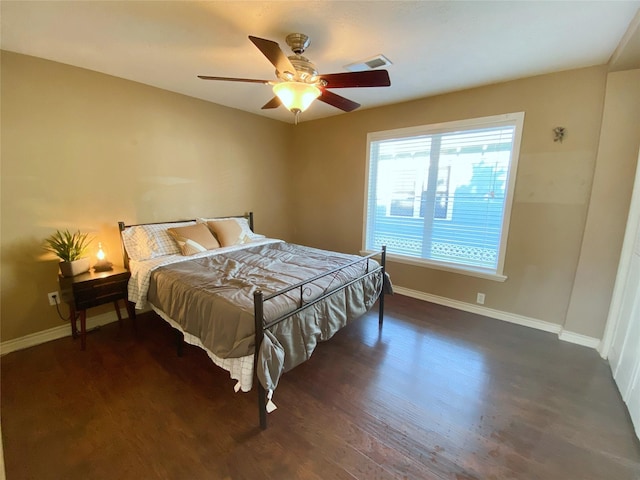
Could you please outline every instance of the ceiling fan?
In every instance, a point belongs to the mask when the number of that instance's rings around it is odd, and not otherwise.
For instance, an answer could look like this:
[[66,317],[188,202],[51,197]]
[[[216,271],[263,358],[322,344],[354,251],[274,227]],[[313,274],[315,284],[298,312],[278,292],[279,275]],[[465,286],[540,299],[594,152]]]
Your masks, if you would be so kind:
[[283,52],[277,42],[249,35],[249,39],[275,67],[278,81],[198,75],[200,79],[238,82],[259,83],[272,86],[275,96],[261,108],[264,109],[276,108],[282,104],[295,115],[295,123],[298,123],[299,114],[308,108],[312,102],[316,99],[340,109],[346,112],[350,112],[358,108],[360,104],[329,91],[328,89],[366,87],[383,87],[390,86],[390,79],[387,70],[376,70],[327,74],[319,74],[315,65],[302,55],[311,43],[307,35],[299,33],[291,33],[286,38],[286,42],[292,50],[295,55],[288,56]]

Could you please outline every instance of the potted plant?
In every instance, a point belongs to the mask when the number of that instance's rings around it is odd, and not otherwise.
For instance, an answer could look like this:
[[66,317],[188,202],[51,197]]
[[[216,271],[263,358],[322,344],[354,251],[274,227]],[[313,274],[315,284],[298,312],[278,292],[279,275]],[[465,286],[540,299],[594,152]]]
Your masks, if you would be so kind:
[[67,230],[62,231],[56,230],[57,231],[45,240],[47,250],[52,252],[60,258],[60,271],[64,277],[71,277],[88,271],[90,266],[90,259],[84,254],[91,240],[86,233],[82,233],[79,231],[72,233]]

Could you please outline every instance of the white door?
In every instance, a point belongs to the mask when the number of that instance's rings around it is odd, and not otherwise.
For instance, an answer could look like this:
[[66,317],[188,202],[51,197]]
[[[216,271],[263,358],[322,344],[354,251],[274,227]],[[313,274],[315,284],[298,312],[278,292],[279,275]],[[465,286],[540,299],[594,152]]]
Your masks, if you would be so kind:
[[608,358],[615,379],[623,399],[627,405],[637,434],[640,439],[640,157],[639,159],[626,232],[607,325],[603,342],[603,356]]

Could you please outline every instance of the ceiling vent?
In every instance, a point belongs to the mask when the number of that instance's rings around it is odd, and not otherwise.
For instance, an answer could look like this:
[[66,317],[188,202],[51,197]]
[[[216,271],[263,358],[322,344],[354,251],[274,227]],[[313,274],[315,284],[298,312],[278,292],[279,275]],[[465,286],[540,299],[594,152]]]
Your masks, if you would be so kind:
[[392,62],[382,54],[380,54],[365,60],[347,65],[344,68],[352,72],[356,72],[377,69],[375,68],[385,67],[393,64]]

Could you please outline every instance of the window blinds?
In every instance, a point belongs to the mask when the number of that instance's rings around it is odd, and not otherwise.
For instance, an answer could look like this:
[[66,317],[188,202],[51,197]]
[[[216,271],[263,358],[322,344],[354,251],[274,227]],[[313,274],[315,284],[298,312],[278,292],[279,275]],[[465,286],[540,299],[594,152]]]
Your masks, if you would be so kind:
[[500,120],[497,125],[485,125],[468,128],[441,129],[431,132],[427,126],[424,133],[412,128],[409,134],[395,136],[387,133],[378,138],[369,136],[369,170],[365,235],[365,250],[375,250],[386,244],[388,253],[493,272],[498,271],[501,250],[505,237],[503,230],[506,208],[510,199],[509,188],[517,122]]

